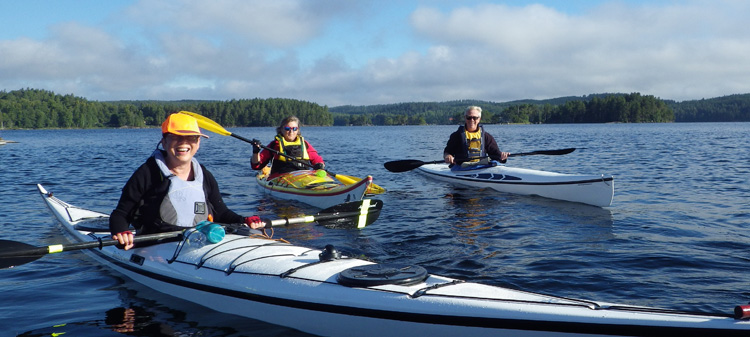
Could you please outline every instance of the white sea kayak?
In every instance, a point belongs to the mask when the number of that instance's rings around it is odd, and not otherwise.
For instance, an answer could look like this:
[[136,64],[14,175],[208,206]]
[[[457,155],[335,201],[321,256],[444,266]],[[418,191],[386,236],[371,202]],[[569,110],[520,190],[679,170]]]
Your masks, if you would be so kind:
[[[379,264],[353,258],[339,257],[327,250],[317,250],[268,239],[227,234],[221,242],[194,248],[183,241],[169,242],[125,251],[109,246],[84,251],[98,262],[152,289],[223,312],[260,320],[324,336],[606,336],[750,336],[750,321],[735,319],[731,315],[681,312],[565,298],[463,281],[429,274],[419,266]],[[62,223],[66,235],[75,243],[108,240],[106,214],[75,207],[55,197],[39,185],[39,193],[56,218]]]
[[554,199],[582,203],[602,207],[610,206],[614,195],[614,180],[613,176],[565,174],[529,169],[511,167],[500,165],[476,169],[458,170],[452,170],[445,164],[426,164],[418,168],[418,172],[435,179],[465,186],[480,188],[491,188],[501,192],[524,195],[534,195]]

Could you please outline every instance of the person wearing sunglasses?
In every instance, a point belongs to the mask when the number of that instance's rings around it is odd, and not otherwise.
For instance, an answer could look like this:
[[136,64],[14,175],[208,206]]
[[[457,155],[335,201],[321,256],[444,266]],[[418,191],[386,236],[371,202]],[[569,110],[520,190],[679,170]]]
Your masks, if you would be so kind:
[[271,161],[271,168],[269,180],[281,174],[301,170],[307,170],[311,167],[316,170],[321,170],[325,168],[325,164],[323,159],[309,142],[304,139],[301,134],[300,121],[296,116],[291,116],[284,119],[276,130],[277,134],[274,140],[265,147],[274,151],[261,151],[261,146],[258,140],[253,139],[253,154],[251,162],[252,168],[256,170],[262,169]]
[[504,163],[507,161],[509,153],[500,151],[495,139],[485,131],[480,123],[482,110],[479,106],[469,106],[465,112],[465,123],[456,131],[450,135],[448,142],[444,150],[444,161],[451,165],[470,165],[479,163],[488,162],[487,158]]
[[209,138],[200,131],[196,118],[188,115],[176,113],[168,116],[162,125],[162,138],[152,155],[134,172],[123,188],[119,202],[109,218],[109,226],[114,240],[118,240],[121,247],[126,250],[134,247],[134,234],[129,230],[131,223],[138,234],[145,234],[176,231],[194,226],[203,220],[214,221],[221,223],[243,223],[254,230],[264,225],[259,216],[243,217],[228,208],[223,200],[216,180],[210,171],[200,164],[194,157],[200,146],[201,138]]

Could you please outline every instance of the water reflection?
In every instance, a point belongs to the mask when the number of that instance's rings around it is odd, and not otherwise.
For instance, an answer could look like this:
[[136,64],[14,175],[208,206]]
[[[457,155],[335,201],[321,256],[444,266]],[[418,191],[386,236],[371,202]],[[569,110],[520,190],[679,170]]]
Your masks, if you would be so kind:
[[[565,241],[580,243],[602,242],[614,238],[612,230],[614,222],[611,209],[532,196],[511,195],[484,189],[455,188],[455,190],[443,196],[447,201],[447,208],[452,208],[456,220],[453,225],[456,237],[461,243],[478,247],[477,253],[484,253],[486,247],[494,246],[497,242],[487,242],[487,238],[504,239],[515,239],[523,235],[536,236],[538,232],[545,231],[544,240]],[[497,252],[492,252],[487,257],[493,256]]]
[[[259,204],[257,214],[263,218],[274,220],[279,219],[301,217],[307,215],[313,215],[320,211],[310,206],[294,201],[276,199],[269,196],[265,196],[258,200]],[[274,237],[278,238],[281,234],[285,240],[301,241],[309,241],[321,237],[323,233],[320,227],[313,224],[294,224],[277,227],[273,230]],[[267,230],[267,234],[272,234],[272,232]]]
[[571,222],[576,223],[598,226],[605,228],[611,228],[613,224],[612,208],[604,208],[590,205],[531,196],[519,196],[517,200],[529,206],[539,208],[540,212],[545,212],[560,218],[565,219]]
[[110,330],[116,332],[133,336],[175,336],[176,334],[173,328],[168,325],[154,319],[157,315],[142,307],[136,305],[131,307],[119,307],[108,310],[105,314],[105,327]]
[[481,193],[475,194],[467,194],[468,190],[463,193],[459,192],[448,193],[444,197],[448,202],[447,206],[453,208],[455,213],[455,221],[453,221],[451,227],[457,240],[462,243],[474,248],[472,254],[476,254],[484,258],[489,258],[494,256],[496,252],[486,253],[487,248],[490,247],[490,243],[484,240],[480,240],[481,232],[493,229],[495,224],[489,221],[493,219],[489,216],[488,207],[491,207],[491,203],[483,202],[483,198]]

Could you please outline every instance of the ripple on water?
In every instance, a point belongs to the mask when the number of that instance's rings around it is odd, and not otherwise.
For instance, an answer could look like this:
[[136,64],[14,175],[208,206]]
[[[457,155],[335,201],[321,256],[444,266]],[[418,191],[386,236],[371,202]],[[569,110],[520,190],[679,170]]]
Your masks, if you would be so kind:
[[[576,152],[563,156],[532,156],[513,158],[507,165],[567,173],[612,174],[616,179],[613,206],[602,208],[451,186],[413,172],[391,173],[382,164],[397,159],[439,160],[446,137],[456,126],[306,128],[305,133],[335,172],[360,177],[370,175],[389,192],[375,197],[385,202],[378,222],[361,230],[332,230],[310,224],[277,228],[276,235],[298,244],[319,249],[330,243],[351,254],[379,262],[421,265],[433,273],[480,282],[570,297],[688,310],[727,312],[750,299],[745,276],[750,272],[750,235],[747,231],[750,194],[750,150],[746,145],[750,123],[678,123],[660,124],[487,126],[505,151],[518,152],[548,148],[577,147]],[[107,212],[114,207],[124,182],[153,150],[160,135],[157,129],[136,130],[24,130],[2,135],[21,142],[0,149],[0,163],[11,163],[13,170],[4,170],[0,202],[0,235],[35,244],[60,243],[62,235],[36,194],[35,184],[42,183],[65,201]],[[290,332],[255,326],[252,321],[209,311],[169,297],[159,297],[122,280],[80,255],[71,254],[44,258],[26,267],[5,271],[0,281],[4,310],[0,311],[0,331],[34,331],[27,336],[52,334],[51,324],[68,323],[79,336],[108,335],[105,311],[142,308],[143,326],[166,326],[179,335],[239,336],[245,334],[282,336]],[[198,158],[218,178],[226,203],[238,212],[273,217],[317,213],[318,209],[262,196],[254,185],[254,173],[248,168],[251,147],[235,139],[215,136],[202,143]],[[274,128],[238,128],[232,132],[270,140]]]

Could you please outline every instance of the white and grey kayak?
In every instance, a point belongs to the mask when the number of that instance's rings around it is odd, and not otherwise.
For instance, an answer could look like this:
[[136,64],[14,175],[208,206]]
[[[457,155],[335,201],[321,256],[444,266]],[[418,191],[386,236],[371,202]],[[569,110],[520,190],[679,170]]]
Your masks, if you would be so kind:
[[[168,242],[124,251],[111,246],[83,250],[97,261],[134,280],[158,291],[203,305],[214,310],[260,320],[323,336],[660,336],[750,336],[750,321],[735,319],[731,315],[683,312],[564,298],[475,283],[429,274],[420,266],[378,264],[354,258],[340,257],[327,249],[321,251],[264,238],[227,234],[221,242],[197,247],[183,241]],[[52,213],[63,225],[66,235],[75,243],[108,240],[106,214],[75,207],[59,199],[38,185],[39,192]]]
[[511,167],[500,165],[470,170],[452,170],[445,164],[427,164],[417,168],[419,172],[435,179],[465,186],[480,188],[491,188],[501,192],[524,195],[534,195],[554,199],[587,204],[602,207],[610,206],[614,195],[614,180],[613,176],[565,174],[529,169]]

